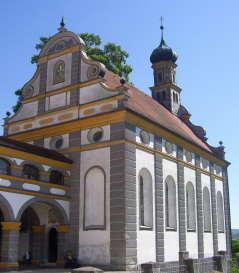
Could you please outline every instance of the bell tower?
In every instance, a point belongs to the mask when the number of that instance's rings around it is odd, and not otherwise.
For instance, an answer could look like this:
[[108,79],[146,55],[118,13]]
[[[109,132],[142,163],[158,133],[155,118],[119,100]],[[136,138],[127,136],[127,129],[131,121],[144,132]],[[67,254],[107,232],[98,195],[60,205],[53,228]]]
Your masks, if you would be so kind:
[[149,89],[152,91],[152,97],[161,104],[165,107],[172,113],[175,115],[180,115],[179,110],[180,112],[180,94],[181,90],[176,84],[176,69],[177,65],[175,63],[178,57],[176,52],[172,48],[168,47],[164,40],[163,33],[164,28],[162,24],[163,19],[162,15],[160,19],[161,23],[160,30],[161,28],[161,40],[160,44],[152,53],[150,57],[150,61],[151,61],[154,72],[154,86]]

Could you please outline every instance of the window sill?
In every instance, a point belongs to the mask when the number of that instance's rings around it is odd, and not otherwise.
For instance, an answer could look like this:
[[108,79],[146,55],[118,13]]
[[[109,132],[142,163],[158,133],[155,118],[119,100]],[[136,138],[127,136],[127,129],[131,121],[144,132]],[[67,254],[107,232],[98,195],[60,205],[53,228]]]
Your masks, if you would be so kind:
[[211,233],[211,230],[204,230],[204,233]]
[[188,232],[197,232],[195,231],[197,230],[193,229],[188,228],[187,231]]
[[167,226],[166,231],[171,231],[176,232],[178,230],[176,228],[168,227]]
[[84,231],[93,230],[105,230],[105,226],[103,225],[90,225],[92,226],[88,226],[84,228]]
[[224,230],[219,230],[218,233],[224,233]]
[[141,230],[150,230],[148,231],[152,230],[152,227],[146,226],[142,226],[141,224],[140,229]]

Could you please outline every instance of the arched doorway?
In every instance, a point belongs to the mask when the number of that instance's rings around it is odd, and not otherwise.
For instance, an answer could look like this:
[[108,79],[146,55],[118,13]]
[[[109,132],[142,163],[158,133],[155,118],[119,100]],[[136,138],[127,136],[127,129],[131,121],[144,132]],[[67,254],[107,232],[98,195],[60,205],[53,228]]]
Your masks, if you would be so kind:
[[58,241],[58,232],[55,226],[50,230],[49,234],[49,238],[48,243],[49,241],[48,248],[48,262],[53,263],[55,263],[57,260]]

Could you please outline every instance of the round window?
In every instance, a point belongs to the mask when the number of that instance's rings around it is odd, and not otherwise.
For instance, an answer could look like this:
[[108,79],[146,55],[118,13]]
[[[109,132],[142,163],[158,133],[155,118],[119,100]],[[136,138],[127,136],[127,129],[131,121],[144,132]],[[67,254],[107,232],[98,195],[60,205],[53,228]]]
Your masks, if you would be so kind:
[[63,144],[63,140],[62,136],[54,136],[50,141],[50,148],[54,150],[60,149],[61,148]]
[[206,159],[202,159],[202,165],[204,169],[206,169],[208,165],[207,162],[207,160]]
[[186,154],[186,160],[187,162],[191,162],[192,160],[192,156],[191,152],[187,151]]
[[165,144],[165,148],[167,153],[170,154],[172,154],[173,150],[173,146],[172,143],[167,141]]
[[100,141],[102,139],[103,135],[103,130],[99,127],[94,127],[96,128],[92,128],[89,132],[88,135],[88,139],[91,143],[95,143]]
[[146,145],[149,144],[150,140],[150,136],[149,136],[148,132],[147,132],[143,130],[140,132],[140,139],[142,143]]

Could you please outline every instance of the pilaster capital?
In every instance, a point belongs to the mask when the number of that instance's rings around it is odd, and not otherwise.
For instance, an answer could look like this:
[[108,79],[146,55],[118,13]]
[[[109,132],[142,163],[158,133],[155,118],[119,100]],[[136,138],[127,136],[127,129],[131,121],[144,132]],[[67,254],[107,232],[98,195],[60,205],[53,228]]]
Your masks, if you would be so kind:
[[56,227],[58,232],[69,232],[70,228],[70,225],[57,225]]
[[2,228],[2,230],[20,230],[20,225],[23,223],[19,222],[1,222]]

